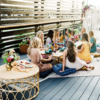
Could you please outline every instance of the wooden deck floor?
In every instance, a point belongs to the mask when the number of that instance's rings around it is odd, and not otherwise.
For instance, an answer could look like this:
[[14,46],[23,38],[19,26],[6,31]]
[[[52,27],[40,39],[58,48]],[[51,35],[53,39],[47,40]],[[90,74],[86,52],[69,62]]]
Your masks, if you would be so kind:
[[[39,95],[33,100],[100,100],[100,76],[96,76],[94,77],[76,77],[72,78],[74,77],[68,78],[54,78],[48,79],[40,83],[40,91]],[[24,54],[20,54],[21,58],[22,59],[24,59],[28,56]],[[1,58],[0,59],[0,65],[2,65],[3,64]]]

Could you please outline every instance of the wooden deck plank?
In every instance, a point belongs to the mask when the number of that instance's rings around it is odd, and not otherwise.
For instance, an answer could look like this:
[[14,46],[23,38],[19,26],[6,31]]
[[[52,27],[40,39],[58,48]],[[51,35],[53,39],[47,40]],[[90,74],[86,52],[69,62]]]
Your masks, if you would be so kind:
[[100,93],[97,99],[98,100],[100,100]]
[[75,93],[70,99],[71,100],[78,100],[84,91],[87,87],[88,83],[89,84],[93,77],[87,77],[78,89]]
[[40,93],[39,94],[36,98],[32,99],[34,100],[40,100],[44,95]]
[[52,88],[52,92],[51,90],[47,95],[42,98],[43,100],[47,100],[52,98],[56,93],[60,91],[60,89],[64,87],[65,86],[67,82],[70,82],[68,81],[72,78],[65,78],[61,81],[63,82],[60,82],[53,90]]
[[48,86],[57,80],[58,79],[53,78],[55,79],[49,79],[45,81],[45,83],[40,86],[40,94],[42,90],[43,91],[45,88],[50,87]]
[[40,86],[44,84],[47,80],[45,80],[39,83]]
[[80,77],[74,84],[64,95],[61,99],[62,100],[67,100],[65,99],[69,100],[71,97],[77,90],[82,83],[85,79],[87,77]]
[[51,100],[59,100],[70,88],[79,78],[80,77],[74,77],[76,78],[72,78],[60,91],[53,97],[52,98]]
[[[82,95],[79,100],[88,100],[95,86],[99,79],[99,77],[94,77],[86,89]],[[92,100],[93,100],[93,99],[92,98]]]
[[[61,82],[62,82],[63,78],[59,78],[54,81],[46,88],[41,92],[41,94],[46,95],[47,94],[54,88]],[[49,99],[49,98],[48,97],[48,99]],[[41,98],[41,100],[42,100],[42,99]]]
[[[97,83],[95,88],[91,94],[90,98],[88,99],[91,100],[97,100],[99,95],[100,95],[100,78],[99,76],[99,81]],[[100,98],[98,99],[100,100]]]

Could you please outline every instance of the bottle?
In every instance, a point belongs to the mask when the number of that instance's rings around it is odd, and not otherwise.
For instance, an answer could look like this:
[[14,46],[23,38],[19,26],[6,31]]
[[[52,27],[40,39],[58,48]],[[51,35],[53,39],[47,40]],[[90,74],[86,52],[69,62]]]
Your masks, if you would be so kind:
[[54,53],[56,53],[56,50],[54,46]]

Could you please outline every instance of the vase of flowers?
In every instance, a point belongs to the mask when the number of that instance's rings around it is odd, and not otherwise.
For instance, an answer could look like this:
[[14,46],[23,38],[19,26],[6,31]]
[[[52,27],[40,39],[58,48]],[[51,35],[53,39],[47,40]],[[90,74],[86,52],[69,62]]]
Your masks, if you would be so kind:
[[10,71],[16,63],[15,61],[20,59],[19,55],[16,53],[15,52],[12,48],[11,50],[5,51],[2,56],[3,62],[6,63],[6,67],[8,71]]

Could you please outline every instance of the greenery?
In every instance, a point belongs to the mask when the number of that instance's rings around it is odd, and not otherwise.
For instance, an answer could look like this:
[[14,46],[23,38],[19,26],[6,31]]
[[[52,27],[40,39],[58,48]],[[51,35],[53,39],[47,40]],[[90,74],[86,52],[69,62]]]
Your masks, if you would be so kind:
[[11,50],[5,51],[4,52],[2,56],[3,62],[6,63],[11,63],[17,60],[19,60],[19,58],[20,58],[18,54],[16,53],[15,52],[13,49],[9,49]]
[[30,41],[33,36],[31,35],[29,36],[28,37],[23,39],[21,43],[19,43],[19,47],[21,45],[29,45],[30,43]]

